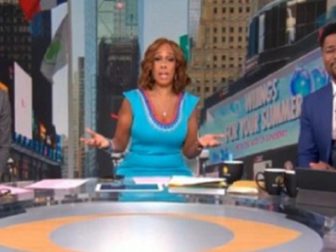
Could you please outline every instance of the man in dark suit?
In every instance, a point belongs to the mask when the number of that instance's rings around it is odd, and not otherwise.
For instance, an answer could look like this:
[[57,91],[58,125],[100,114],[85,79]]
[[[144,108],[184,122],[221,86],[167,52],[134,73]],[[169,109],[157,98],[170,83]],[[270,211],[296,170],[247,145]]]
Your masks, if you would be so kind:
[[332,23],[325,26],[320,33],[319,40],[324,66],[330,77],[330,83],[326,86],[304,98],[302,106],[302,112],[300,120],[300,131],[298,147],[298,165],[302,167],[309,167],[315,169],[333,169],[336,165],[336,79],[336,23]]
[[11,140],[11,113],[9,100],[7,91],[3,90],[0,89],[0,175],[1,175],[5,168],[9,155]]

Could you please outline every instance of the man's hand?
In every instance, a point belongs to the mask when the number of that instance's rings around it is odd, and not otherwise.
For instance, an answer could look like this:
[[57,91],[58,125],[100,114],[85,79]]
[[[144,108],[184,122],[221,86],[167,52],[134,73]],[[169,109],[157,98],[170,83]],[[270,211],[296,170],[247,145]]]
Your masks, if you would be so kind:
[[335,169],[331,166],[328,164],[324,162],[321,161],[317,163],[313,162],[310,162],[309,164],[310,168],[317,170],[330,170],[335,171]]

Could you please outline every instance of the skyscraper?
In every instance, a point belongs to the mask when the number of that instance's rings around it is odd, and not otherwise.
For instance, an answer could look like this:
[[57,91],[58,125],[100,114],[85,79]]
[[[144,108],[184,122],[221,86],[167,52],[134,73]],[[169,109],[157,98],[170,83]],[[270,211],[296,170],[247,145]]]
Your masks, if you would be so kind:
[[[94,130],[96,129],[96,94],[97,72],[97,5],[97,1],[85,0],[84,13],[85,11],[85,20],[84,20],[86,29],[85,32],[85,60],[84,65],[85,73],[85,77],[84,84],[85,82],[84,93],[85,117],[84,121],[86,126]],[[96,150],[92,149],[86,149],[84,169],[85,176],[91,176],[95,175],[96,159]]]
[[[97,100],[97,122],[96,126],[97,131],[109,137],[113,137],[117,121],[117,116],[123,97],[123,92],[136,87],[137,85],[139,54],[139,49],[137,37],[137,1],[126,0],[124,1],[119,0],[115,1],[106,1],[98,7],[98,14],[102,23],[98,23],[99,38],[98,61]],[[97,172],[100,177],[112,176],[113,169],[110,155],[100,151],[97,154]],[[105,20],[108,15],[110,22],[107,28]],[[102,25],[106,30],[101,29]]]
[[247,34],[248,21],[250,16],[251,4],[251,0],[226,1],[202,0],[201,7],[201,13],[200,24],[196,40],[193,44],[192,53],[192,57],[189,68],[189,73],[192,80],[191,90],[201,97],[202,101],[220,88],[227,87],[231,82],[239,77],[242,70],[247,48]]
[[[122,91],[129,89],[135,86],[138,73],[138,57],[139,53],[137,39],[137,22],[138,18],[137,1],[129,0],[115,0],[107,1],[101,0],[97,1],[85,0],[85,61],[84,65],[85,71],[85,86],[84,90],[85,102],[85,126],[104,134],[109,137],[113,136],[116,120],[111,117],[119,108],[120,102],[122,99]],[[93,149],[85,149],[85,176],[100,176],[111,175],[112,169],[112,163],[110,157],[100,151]]]
[[10,1],[0,1],[0,59],[5,60],[14,61],[21,65],[24,70],[30,74],[32,70],[32,37],[27,22],[24,20],[22,12],[18,4],[18,0],[12,0]]

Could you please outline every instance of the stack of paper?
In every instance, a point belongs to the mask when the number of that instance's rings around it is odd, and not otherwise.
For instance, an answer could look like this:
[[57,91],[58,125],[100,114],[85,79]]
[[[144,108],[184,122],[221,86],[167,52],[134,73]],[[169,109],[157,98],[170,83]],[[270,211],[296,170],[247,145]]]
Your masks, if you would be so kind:
[[26,186],[26,188],[33,189],[51,189],[55,190],[60,189],[73,189],[78,187],[82,185],[88,181],[88,179],[45,179]]
[[231,186],[230,185],[227,191],[229,193],[247,194],[251,194],[255,195],[258,194],[258,188],[255,181],[251,180],[242,180],[234,182]]
[[187,194],[210,195],[225,195],[227,185],[224,178],[196,177],[173,176],[169,182],[168,185],[170,193]]
[[28,189],[32,189],[34,191],[35,197],[51,197],[55,200],[62,200],[66,198],[66,196],[72,195],[71,196],[77,195],[81,193],[81,187],[90,180],[88,179],[45,179],[29,185],[24,188]]
[[173,176],[168,183],[169,188],[170,187],[191,187],[212,188],[223,188],[227,186],[227,185],[224,178],[201,177],[197,177],[177,176]]
[[29,201],[34,199],[34,194],[32,190],[24,189],[25,188],[13,187],[4,185],[0,185],[0,190],[9,190],[10,192],[11,197],[13,197],[18,201]]

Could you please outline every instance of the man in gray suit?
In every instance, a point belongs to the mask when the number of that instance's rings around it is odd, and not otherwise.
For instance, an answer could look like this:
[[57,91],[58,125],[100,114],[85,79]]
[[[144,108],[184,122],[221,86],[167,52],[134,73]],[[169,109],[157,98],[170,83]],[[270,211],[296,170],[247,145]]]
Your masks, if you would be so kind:
[[0,177],[4,170],[8,159],[9,158],[9,154],[11,141],[11,112],[8,94],[8,92],[0,89]]

